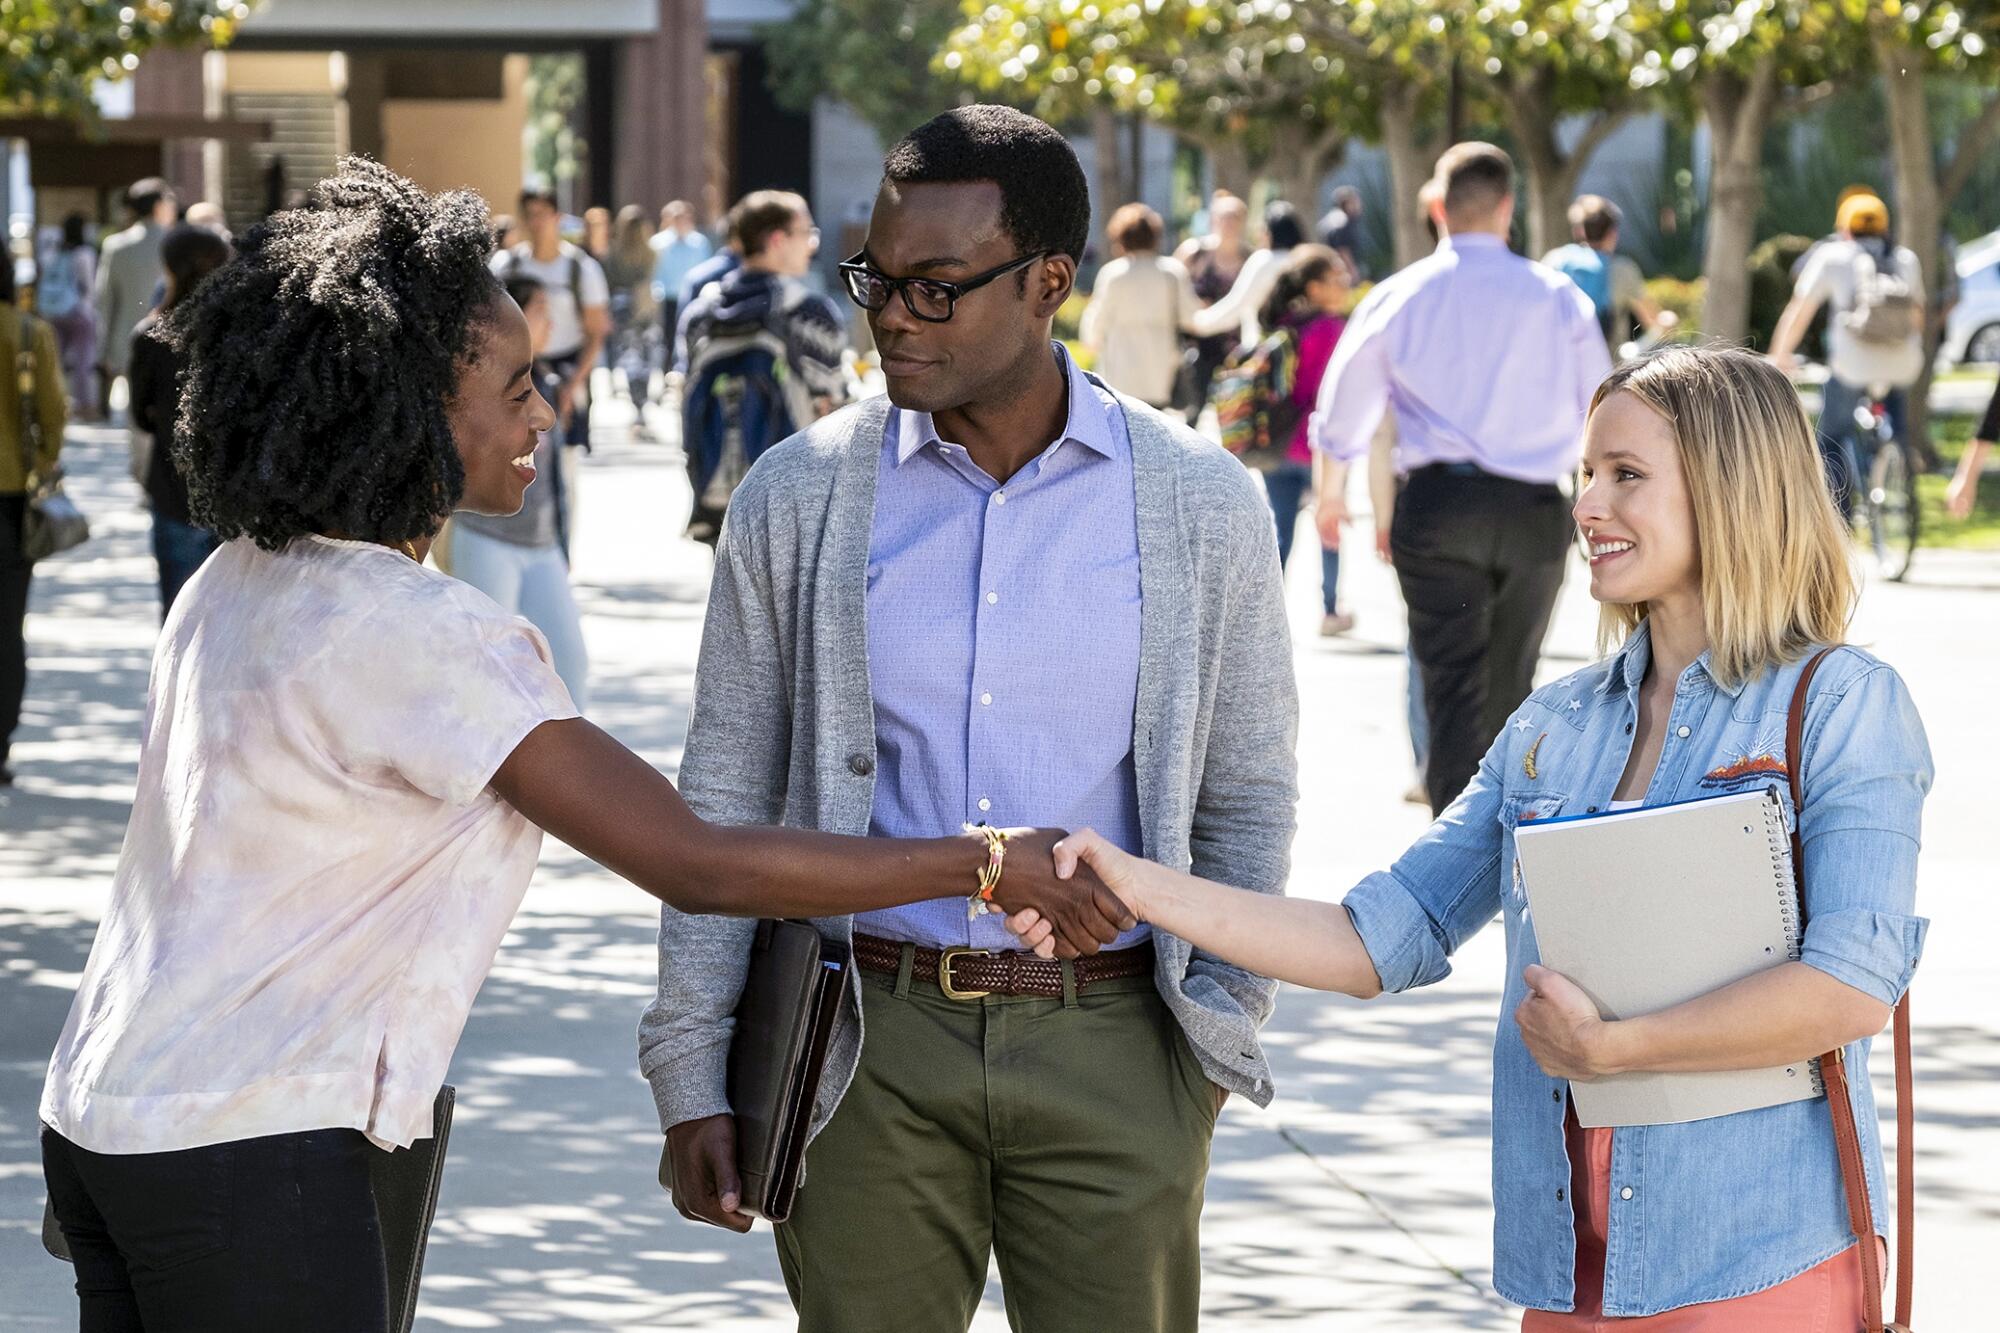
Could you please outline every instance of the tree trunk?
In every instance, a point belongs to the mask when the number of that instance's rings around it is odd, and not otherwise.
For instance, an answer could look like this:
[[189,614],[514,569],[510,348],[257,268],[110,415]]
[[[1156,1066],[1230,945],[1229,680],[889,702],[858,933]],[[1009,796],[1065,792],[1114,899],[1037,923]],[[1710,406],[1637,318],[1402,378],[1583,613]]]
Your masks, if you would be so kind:
[[1225,135],[1218,138],[1204,141],[1202,145],[1209,159],[1213,188],[1225,190],[1247,201],[1251,192],[1254,178],[1242,140],[1236,136]]
[[1320,192],[1326,176],[1337,165],[1344,153],[1345,135],[1322,129],[1315,132],[1302,123],[1289,122],[1277,127],[1269,173],[1277,183],[1281,198],[1293,205],[1310,237],[1320,213]]
[[1939,257],[1943,207],[1923,86],[1922,56],[1879,30],[1873,36],[1878,69],[1882,77],[1891,138],[1896,197],[1893,219],[1896,239],[1916,255],[1927,299],[1924,366],[1918,379],[1908,390],[1907,429],[1909,440],[1929,468],[1938,461],[1930,438],[1928,401],[1942,322],[1928,317],[1929,300],[1940,290]]
[[1421,89],[1405,80],[1384,91],[1380,120],[1382,143],[1389,162],[1391,189],[1390,214],[1395,264],[1399,269],[1433,252],[1434,245],[1417,202],[1418,193],[1429,178],[1444,147],[1436,135],[1424,135],[1419,128]]
[[1096,202],[1100,222],[1133,197],[1126,177],[1117,114],[1111,107],[1100,105],[1092,109],[1090,119],[1092,148],[1094,157]]
[[1710,193],[1703,270],[1705,285],[1701,330],[1708,337],[1727,342],[1743,341],[1749,334],[1750,278],[1748,265],[1762,193],[1760,173],[1762,141],[1775,90],[1774,61],[1767,55],[1746,74],[1723,67],[1702,73],[1700,94],[1711,137]]

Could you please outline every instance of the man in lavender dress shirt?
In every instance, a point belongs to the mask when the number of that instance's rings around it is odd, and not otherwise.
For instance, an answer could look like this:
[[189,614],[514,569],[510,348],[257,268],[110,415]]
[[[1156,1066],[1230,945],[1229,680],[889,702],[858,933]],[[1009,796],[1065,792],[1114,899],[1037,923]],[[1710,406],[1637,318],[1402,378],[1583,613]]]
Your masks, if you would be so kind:
[[[1433,810],[1441,812],[1464,787],[1504,721],[1530,692],[1542,642],[1560,587],[1573,526],[1559,482],[1578,468],[1583,420],[1595,387],[1612,368],[1590,300],[1565,276],[1513,254],[1506,244],[1514,213],[1513,163],[1497,146],[1466,142],[1446,151],[1434,176],[1441,193],[1432,213],[1444,235],[1436,252],[1377,285],[1354,313],[1325,373],[1309,432],[1316,446],[1342,463],[1364,457],[1385,410],[1394,413],[1403,483],[1390,524],[1390,553],[1408,609],[1411,643],[1420,671],[1431,740],[1424,783]],[[1321,488],[1322,524],[1338,520],[1338,490]]]
[[[1071,149],[1050,126],[1006,107],[964,107],[934,119],[891,150],[864,249],[841,267],[851,297],[869,313],[890,393],[832,414],[760,458],[735,496],[720,542],[681,782],[694,808],[726,822],[779,822],[888,837],[956,832],[965,821],[1095,828],[1126,849],[1271,893],[1282,890],[1295,823],[1296,698],[1272,523],[1249,473],[1218,447],[1082,372],[1050,338],[1053,317],[1072,290],[1089,220],[1088,185]],[[1271,1077],[1256,1035],[1276,996],[1273,984],[1142,927],[1074,963],[1035,965],[996,917],[968,917],[966,884],[940,884],[935,902],[814,924],[852,946],[857,967],[832,1041],[795,1212],[775,1232],[801,1328],[819,1333],[965,1333],[997,1256],[1010,1320],[1037,1333],[1195,1330],[1199,1317],[1199,1218],[1213,1122],[1230,1090],[1268,1103]],[[640,1027],[641,1064],[658,1101],[677,1205],[686,1217],[744,1231],[723,1073],[749,939],[743,923],[662,913],[660,994]]]

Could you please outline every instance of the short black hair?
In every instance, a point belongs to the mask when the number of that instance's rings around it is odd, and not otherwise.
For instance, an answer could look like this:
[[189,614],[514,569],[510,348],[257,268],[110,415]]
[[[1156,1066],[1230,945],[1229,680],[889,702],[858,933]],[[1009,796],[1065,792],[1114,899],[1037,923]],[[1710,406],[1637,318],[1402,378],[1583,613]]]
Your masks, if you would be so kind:
[[559,211],[560,207],[554,188],[538,186],[527,186],[520,191],[517,202],[520,211],[525,212],[528,205],[533,202],[539,202]]
[[144,217],[150,215],[162,200],[174,197],[171,187],[161,177],[146,177],[135,182],[126,190],[125,201],[127,209],[136,216]]
[[206,227],[182,223],[167,231],[161,243],[160,262],[172,279],[172,289],[162,311],[170,309],[187,299],[200,283],[229,261],[232,254],[231,244],[219,234]]
[[1042,120],[1009,107],[979,103],[948,110],[914,130],[891,148],[884,161],[884,180],[898,185],[994,181],[1002,194],[1002,226],[1022,253],[1060,253],[1080,262],[1089,239],[1090,203],[1087,179],[1071,146],[1058,131]]
[[1306,229],[1296,209],[1288,202],[1280,200],[1269,203],[1264,210],[1263,218],[1269,249],[1280,254],[1288,252],[1306,241]]
[[434,532],[463,496],[464,473],[447,414],[462,368],[478,356],[503,289],[487,267],[490,245],[486,204],[470,191],[432,196],[375,161],[350,157],[313,190],[312,207],[278,212],[248,233],[239,256],[206,279],[166,317],[164,335],[187,358],[180,408],[171,443],[172,457],[187,483],[193,517],[226,540],[246,535],[270,551],[313,533],[388,543],[421,540]]

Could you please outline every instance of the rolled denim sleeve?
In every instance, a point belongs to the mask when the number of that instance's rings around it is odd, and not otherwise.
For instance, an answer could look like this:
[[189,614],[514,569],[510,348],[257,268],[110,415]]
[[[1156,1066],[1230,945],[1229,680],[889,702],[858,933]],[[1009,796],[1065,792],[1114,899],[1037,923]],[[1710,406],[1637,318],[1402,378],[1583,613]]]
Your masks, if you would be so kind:
[[1894,1004],[1908,986],[1917,967],[1929,922],[1914,913],[1922,804],[1932,784],[1933,764],[1924,730],[1906,686],[1892,668],[1872,662],[1820,709],[1825,717],[1805,743],[1804,806],[1798,816],[1803,847],[1807,922],[1801,961],[1886,1004]]
[[1465,789],[1389,870],[1366,876],[1343,900],[1385,991],[1397,992],[1436,982],[1450,974],[1450,955],[1499,912],[1504,831],[1499,820],[1502,792],[1495,755],[1505,744],[1505,729]]

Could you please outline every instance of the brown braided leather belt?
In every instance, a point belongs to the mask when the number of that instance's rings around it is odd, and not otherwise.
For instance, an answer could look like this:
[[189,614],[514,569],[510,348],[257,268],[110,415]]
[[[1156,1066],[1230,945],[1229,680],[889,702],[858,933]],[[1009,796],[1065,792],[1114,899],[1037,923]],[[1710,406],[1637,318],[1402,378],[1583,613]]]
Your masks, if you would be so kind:
[[[918,947],[914,951],[911,976],[914,982],[935,983],[949,999],[969,1001],[988,995],[1060,998],[1064,995],[1062,963],[1026,952],[962,948],[938,949]],[[1094,985],[1110,980],[1152,975],[1155,951],[1149,942],[1130,948],[1081,957],[1070,962],[1077,993],[1084,993]],[[904,943],[857,932],[853,939],[853,962],[863,970],[890,975],[900,974]]]

